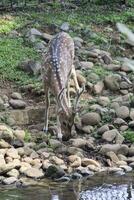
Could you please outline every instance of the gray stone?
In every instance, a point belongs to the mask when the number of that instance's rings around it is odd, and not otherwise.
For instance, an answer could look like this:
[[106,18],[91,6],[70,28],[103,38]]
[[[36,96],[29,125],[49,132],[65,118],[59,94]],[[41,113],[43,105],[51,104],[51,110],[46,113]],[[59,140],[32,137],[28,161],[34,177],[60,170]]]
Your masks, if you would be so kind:
[[68,22],[64,22],[61,26],[60,29],[63,31],[68,32],[69,30],[69,23]]
[[130,111],[130,117],[133,121],[134,119],[134,111],[133,107]]
[[98,99],[98,103],[102,106],[108,106],[110,103],[110,99],[109,98],[104,96],[100,96]]
[[13,177],[18,178],[19,176],[19,171],[15,169],[12,169],[12,170],[7,173],[7,174],[9,177]]
[[96,83],[93,88],[94,89],[94,93],[97,94],[101,94],[104,89],[104,82],[102,81],[100,81]]
[[97,130],[97,133],[101,135],[102,134],[107,131],[109,131],[109,127],[106,123],[106,125],[104,125]]
[[95,112],[92,112],[88,113],[82,116],[82,117],[81,121],[83,125],[98,125],[100,123],[101,119],[101,118],[99,114]]
[[15,99],[11,99],[9,102],[10,106],[14,109],[24,109],[26,106],[26,102],[22,101],[24,100]]
[[88,69],[92,69],[94,65],[92,62],[82,61],[80,63],[81,69],[85,70]]
[[129,111],[128,107],[124,106],[122,106],[116,109],[116,115],[120,118],[125,119],[129,117]]
[[26,60],[22,62],[18,65],[18,68],[28,73],[29,74],[37,76],[41,74],[41,63],[37,61],[31,60]]
[[23,172],[25,176],[26,175],[27,177],[34,178],[43,178],[44,176],[44,174],[42,170],[40,169],[38,169],[33,167],[31,168],[30,168],[26,170]]
[[120,85],[121,77],[118,75],[108,75],[110,76],[106,76],[104,82],[107,88],[113,91],[116,91],[120,89]]
[[8,177],[10,178],[6,178],[3,180],[3,184],[10,185],[10,184],[14,184],[17,180],[17,178],[13,177]]
[[14,99],[22,99],[22,95],[21,94],[17,92],[13,92],[11,95],[11,98]]
[[102,138],[104,140],[108,142],[112,142],[116,137],[116,136],[118,133],[119,132],[115,129],[111,130],[110,130],[103,133]]
[[121,118],[118,118],[114,119],[114,125],[120,126],[123,125],[127,125],[127,123]]
[[4,124],[0,124],[0,139],[3,139],[8,142],[11,142],[13,138],[13,130],[11,128]]
[[51,167],[50,165],[46,171],[46,174],[45,175],[50,178],[55,179],[59,178],[65,175],[65,174],[64,170],[60,167],[55,165],[51,165]]
[[118,154],[127,155],[129,150],[128,146],[127,145],[113,144],[106,144],[102,145],[102,146],[100,150],[100,154],[101,153],[105,155],[108,153],[106,152],[112,151],[116,154]]

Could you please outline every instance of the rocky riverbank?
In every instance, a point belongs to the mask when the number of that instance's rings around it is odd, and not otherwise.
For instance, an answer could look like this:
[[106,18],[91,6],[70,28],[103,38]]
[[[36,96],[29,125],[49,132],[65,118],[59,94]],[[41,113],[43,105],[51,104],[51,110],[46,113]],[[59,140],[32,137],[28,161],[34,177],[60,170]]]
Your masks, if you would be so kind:
[[[50,113],[51,117],[49,134],[45,135],[42,131],[43,123],[43,107],[38,108],[38,106],[45,106],[41,96],[43,92],[41,88],[36,90],[33,85],[27,85],[20,88],[19,93],[16,87],[8,92],[7,88],[0,93],[0,178],[0,182],[7,185],[11,184],[22,185],[26,183],[26,177],[31,178],[27,180],[36,179],[50,178],[56,181],[69,181],[73,179],[79,179],[83,177],[89,177],[99,173],[109,173],[121,175],[134,169],[134,117],[133,72],[126,62],[120,62],[119,59],[113,58],[110,53],[102,49],[91,43],[85,41],[79,37],[74,37],[76,53],[75,63],[78,81],[80,86],[85,85],[85,91],[81,98],[80,105],[81,110],[75,122],[75,126],[72,132],[72,138],[67,142],[62,142],[57,139],[57,130],[54,121],[54,107]],[[40,54],[46,51],[48,41],[53,37],[50,34],[42,33],[35,29],[29,30],[25,39],[33,45]],[[18,68],[28,73],[36,76],[40,74],[40,70],[41,64],[38,62],[27,60],[19,64]],[[74,85],[71,80],[70,85],[71,85],[70,92],[73,100],[75,93]],[[40,96],[38,100],[34,102],[34,97],[27,96],[27,93]],[[13,31],[11,37],[18,37],[19,34]],[[65,22],[61,28],[69,28]],[[39,42],[38,37],[46,40]],[[34,111],[28,107],[30,106],[34,107]]]

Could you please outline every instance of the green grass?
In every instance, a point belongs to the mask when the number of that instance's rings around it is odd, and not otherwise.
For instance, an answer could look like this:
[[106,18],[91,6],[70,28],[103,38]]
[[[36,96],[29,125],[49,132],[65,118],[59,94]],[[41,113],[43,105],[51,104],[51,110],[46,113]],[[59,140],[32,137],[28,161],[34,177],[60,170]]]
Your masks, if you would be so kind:
[[25,134],[24,141],[26,142],[30,142],[31,140],[31,135],[29,131],[27,130],[25,130]]
[[14,81],[21,84],[27,84],[32,83],[35,81],[36,83],[36,78],[31,77],[27,74],[24,72],[19,70],[17,66],[18,66],[20,62],[25,60],[26,59],[35,59],[35,61],[39,57],[35,51],[32,47],[27,47],[23,45],[23,41],[21,38],[17,39],[10,39],[6,37],[2,37],[4,38],[0,38],[0,78],[2,79],[6,79],[12,81]]
[[129,142],[134,143],[134,131],[128,130],[126,131],[125,131],[123,135],[126,141]]

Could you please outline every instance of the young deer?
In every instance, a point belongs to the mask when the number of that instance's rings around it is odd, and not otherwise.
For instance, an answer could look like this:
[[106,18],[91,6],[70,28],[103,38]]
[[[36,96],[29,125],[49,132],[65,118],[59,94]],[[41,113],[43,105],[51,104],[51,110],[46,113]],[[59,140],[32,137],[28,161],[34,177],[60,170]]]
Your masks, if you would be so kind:
[[[45,61],[42,70],[44,90],[46,98],[45,120],[44,132],[48,132],[48,114],[50,102],[49,99],[49,91],[51,90],[52,94],[55,96],[57,104],[57,117],[58,133],[58,137],[63,139],[64,140],[68,140],[71,135],[71,130],[74,123],[74,117],[75,117],[78,100],[82,92],[79,87],[76,76],[75,69],[73,64],[74,58],[74,44],[73,40],[68,34],[64,32],[60,32],[51,40],[48,51],[45,57]],[[76,100],[75,106],[72,108],[70,107],[69,88],[69,82],[70,76],[72,76],[75,84],[76,89],[78,94]],[[67,90],[67,96],[66,93],[66,88]],[[63,133],[63,138],[62,136]]]

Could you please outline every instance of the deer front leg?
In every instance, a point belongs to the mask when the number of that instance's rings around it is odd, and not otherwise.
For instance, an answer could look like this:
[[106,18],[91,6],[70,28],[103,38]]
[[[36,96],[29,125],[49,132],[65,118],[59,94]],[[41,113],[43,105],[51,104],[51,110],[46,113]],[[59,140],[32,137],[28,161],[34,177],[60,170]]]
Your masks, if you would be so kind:
[[75,69],[74,64],[72,67],[72,77],[74,81],[75,86],[78,93],[80,90],[80,88],[78,83]]
[[49,93],[49,89],[47,88],[45,88],[45,98],[46,96],[45,103],[45,124],[43,130],[46,134],[48,131],[48,122],[49,108],[50,104]]
[[[57,111],[57,124],[58,134],[57,132],[58,136],[58,139],[62,140],[60,139],[62,139],[61,126],[58,113]],[[58,109],[57,108],[57,110],[58,110]]]
[[68,102],[68,106],[71,107],[70,94],[70,84],[68,80],[67,89],[67,96]]

